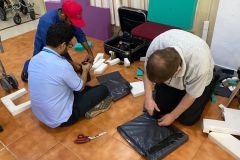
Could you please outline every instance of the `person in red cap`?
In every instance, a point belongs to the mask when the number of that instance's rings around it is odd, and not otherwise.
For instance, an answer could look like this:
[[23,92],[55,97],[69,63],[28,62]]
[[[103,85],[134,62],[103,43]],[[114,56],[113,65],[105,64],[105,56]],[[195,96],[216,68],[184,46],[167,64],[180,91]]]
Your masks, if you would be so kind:
[[[83,61],[87,61],[91,63],[93,62],[93,54],[90,48],[87,43],[87,40],[85,34],[82,30],[81,28],[85,25],[84,21],[82,18],[82,8],[81,4],[73,0],[65,0],[62,4],[62,8],[51,10],[46,13],[42,16],[40,18],[35,38],[34,47],[34,51],[33,56],[34,56],[40,52],[46,44],[46,35],[48,28],[54,24],[61,22],[67,23],[72,25],[72,31],[78,42],[82,44],[88,53],[88,54]],[[21,78],[23,81],[27,82],[28,76],[28,65],[30,60],[27,60],[24,65],[23,72],[22,70]],[[61,55],[71,62],[73,66],[76,71],[81,70],[80,65],[78,65],[72,61],[72,59],[68,53],[68,52],[65,53]]]

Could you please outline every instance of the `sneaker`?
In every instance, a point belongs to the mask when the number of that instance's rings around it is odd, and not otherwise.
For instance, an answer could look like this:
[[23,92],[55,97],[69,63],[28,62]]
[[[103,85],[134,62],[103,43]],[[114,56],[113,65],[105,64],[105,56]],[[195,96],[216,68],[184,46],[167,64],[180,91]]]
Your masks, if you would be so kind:
[[27,73],[23,71],[22,70],[21,77],[22,81],[24,82],[28,82],[28,73]]
[[85,117],[88,118],[92,118],[103,112],[107,111],[110,107],[112,102],[112,100],[111,96],[109,96],[107,97],[98,104],[91,109],[89,111],[85,113]]

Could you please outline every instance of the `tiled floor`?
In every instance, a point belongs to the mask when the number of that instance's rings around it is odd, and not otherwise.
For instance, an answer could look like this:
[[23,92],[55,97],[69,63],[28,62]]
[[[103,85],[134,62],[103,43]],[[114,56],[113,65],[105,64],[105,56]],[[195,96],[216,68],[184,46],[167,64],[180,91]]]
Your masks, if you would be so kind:
[[2,149],[0,152],[0,156],[1,160],[15,160],[16,158],[6,149]]
[[17,36],[32,30],[36,29],[38,24],[38,19],[34,20],[31,20],[29,16],[29,15],[24,16],[23,14],[22,19],[22,23],[19,25],[17,25],[13,22],[12,17],[13,16],[8,16],[8,17],[7,21],[1,21],[0,19],[0,34],[2,41],[7,39],[13,37]]
[[[65,160],[144,160],[144,158],[135,151],[121,136],[116,129],[116,127],[134,118],[142,113],[144,98],[143,96],[135,98],[130,94],[122,99],[113,103],[112,107],[106,112],[92,119],[82,119],[73,126],[53,129],[48,128],[37,120],[30,109],[14,117],[11,116],[2,103],[0,103],[0,125],[4,127],[4,132],[0,133],[0,140],[7,148],[0,144],[0,160],[11,160],[15,159],[24,160],[56,160],[58,159]],[[184,126],[176,122],[175,125],[189,135],[189,140],[183,145],[165,158],[168,160],[195,160],[206,159],[217,160],[234,159],[231,156],[208,139],[206,134],[202,134],[202,119],[193,126]],[[24,34],[20,36],[3,41],[5,52],[0,57],[8,73],[13,73],[18,80],[20,88],[28,88],[27,84],[20,81],[20,75],[24,61],[32,56],[33,49],[34,31]],[[143,67],[143,62],[135,62],[129,69],[119,65],[112,66],[107,69],[105,74],[116,70],[120,71],[124,78],[131,82],[135,81],[134,76],[138,67]],[[220,103],[226,104],[226,99],[218,97],[217,104],[208,103],[204,112],[203,117],[220,119],[220,112],[217,106]],[[81,133],[88,135],[93,135],[105,131],[108,133],[104,136],[85,144],[74,144],[73,142],[77,135]],[[94,45],[94,53],[103,52],[103,42],[90,38]],[[80,58],[86,54],[85,52],[81,53],[74,53],[75,51],[71,50],[71,54],[74,60],[79,62]],[[25,101],[29,98],[29,94],[15,101],[15,103],[20,103]],[[7,95],[1,87],[0,89],[0,97]],[[92,76],[93,79],[90,84],[97,84],[94,74]]]

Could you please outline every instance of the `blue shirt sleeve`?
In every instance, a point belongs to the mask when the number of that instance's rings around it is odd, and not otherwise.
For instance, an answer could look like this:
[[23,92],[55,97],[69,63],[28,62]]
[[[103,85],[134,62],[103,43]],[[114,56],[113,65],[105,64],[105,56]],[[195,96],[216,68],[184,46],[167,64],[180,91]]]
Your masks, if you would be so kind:
[[78,28],[74,26],[73,27],[73,34],[74,34],[76,38],[78,43],[86,42],[87,40],[85,34],[82,30],[83,29]]
[[[82,80],[77,74],[74,70],[72,66],[69,64],[63,69],[65,70],[61,73],[63,73],[63,77],[65,82],[72,90],[76,91],[80,91],[80,89],[81,89],[83,85],[83,81]],[[68,63],[67,61],[66,63]]]
[[45,45],[46,47],[46,36],[48,29],[52,24],[47,22],[43,20],[43,21],[40,20],[38,25],[36,34],[35,38],[34,47],[34,54],[32,55],[35,55],[39,53],[43,48]]

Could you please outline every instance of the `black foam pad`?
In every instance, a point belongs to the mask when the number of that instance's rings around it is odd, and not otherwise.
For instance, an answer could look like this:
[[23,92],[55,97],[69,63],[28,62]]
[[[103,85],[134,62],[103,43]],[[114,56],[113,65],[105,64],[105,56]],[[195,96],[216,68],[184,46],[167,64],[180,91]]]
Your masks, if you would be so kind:
[[128,81],[123,78],[119,72],[120,71],[115,71],[117,72],[114,72],[97,77],[96,77],[100,84],[105,85],[108,89],[110,93],[110,95],[114,101],[115,101],[129,94],[131,90],[131,87]]
[[144,113],[144,114],[122,125],[117,128],[118,131],[123,137],[129,143],[142,155],[147,157],[147,159],[151,160],[155,160],[163,158],[165,156],[171,152],[175,150],[182,144],[188,140],[188,136],[183,132],[174,126],[173,125],[166,127],[160,127],[157,123],[157,119],[154,118],[150,116],[146,113]]

